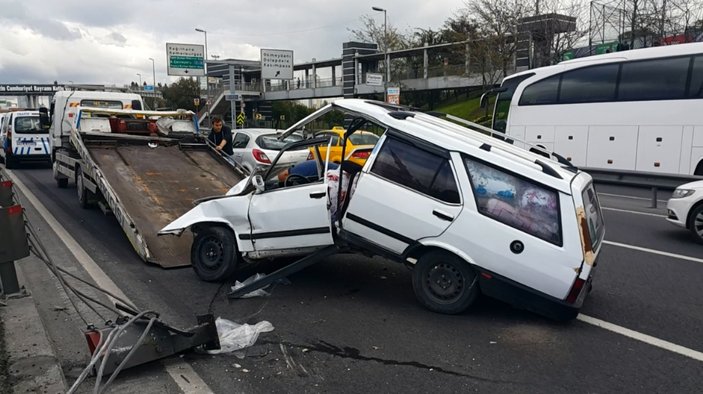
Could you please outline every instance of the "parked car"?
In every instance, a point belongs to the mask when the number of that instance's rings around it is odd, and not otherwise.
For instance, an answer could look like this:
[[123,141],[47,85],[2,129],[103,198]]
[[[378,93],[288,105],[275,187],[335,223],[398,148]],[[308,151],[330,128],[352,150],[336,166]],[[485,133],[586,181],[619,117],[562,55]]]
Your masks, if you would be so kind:
[[[366,131],[357,131],[350,136],[346,143],[345,156],[344,160],[349,160],[362,166],[368,158],[373,146],[379,141],[379,136],[373,133]],[[336,126],[329,130],[319,131],[314,134],[315,137],[329,137],[331,142],[329,156],[329,160],[334,163],[342,163],[342,142],[344,138],[345,128]],[[327,154],[328,145],[324,144],[320,146],[320,153],[324,159]],[[309,159],[311,159],[316,155],[315,151],[311,147]],[[366,148],[364,149],[356,149],[358,148]]]
[[678,186],[667,203],[667,211],[668,215],[667,220],[675,225],[689,229],[694,237],[698,242],[703,243],[703,181],[696,181]]
[[[413,268],[412,286],[419,302],[432,311],[450,314],[461,313],[471,306],[480,293],[561,320],[575,318],[588,293],[603,243],[605,227],[592,177],[563,161],[557,162],[482,133],[488,129],[469,122],[470,129],[436,116],[369,100],[347,99],[333,102],[284,132],[283,137],[335,109],[352,119],[348,134],[371,126],[386,130],[363,167],[342,162],[337,171],[329,171],[308,183],[271,188],[267,181],[277,176],[278,162],[262,174],[254,173],[233,187],[226,195],[206,199],[161,230],[159,235],[180,235],[190,228],[194,235],[191,253],[194,270],[202,280],[215,281],[226,279],[246,263],[257,259],[308,254],[279,271],[277,275],[289,274],[340,251],[383,256]],[[317,146],[327,139],[315,138],[291,144],[288,149]]]
[[[258,168],[267,168],[276,157],[281,149],[288,143],[303,140],[302,136],[298,134],[291,134],[281,141],[278,138],[282,132],[272,129],[237,129],[233,131],[233,153],[232,158],[251,173]],[[290,164],[302,161],[308,159],[309,150],[302,148],[297,150],[292,150],[285,152],[279,160],[279,164]]]

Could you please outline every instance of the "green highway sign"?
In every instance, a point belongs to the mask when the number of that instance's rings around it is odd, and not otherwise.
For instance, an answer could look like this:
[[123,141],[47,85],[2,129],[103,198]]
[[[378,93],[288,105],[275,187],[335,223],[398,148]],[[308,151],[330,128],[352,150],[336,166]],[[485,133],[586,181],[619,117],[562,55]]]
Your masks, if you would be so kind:
[[204,46],[196,44],[188,44],[166,43],[167,55],[167,71],[168,75],[177,76],[205,76],[204,51]]

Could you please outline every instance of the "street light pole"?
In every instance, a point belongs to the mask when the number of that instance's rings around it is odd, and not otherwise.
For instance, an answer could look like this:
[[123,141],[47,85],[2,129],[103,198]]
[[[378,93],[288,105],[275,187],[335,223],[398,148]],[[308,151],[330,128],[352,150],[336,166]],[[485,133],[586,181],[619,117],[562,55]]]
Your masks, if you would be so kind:
[[155,62],[154,58],[151,58],[150,56],[149,60],[151,60],[152,64],[152,68],[153,84],[154,90],[156,90],[155,73]]
[[390,72],[388,54],[388,47],[387,24],[387,10],[379,7],[372,7],[372,11],[383,12],[384,14],[384,61],[386,72],[386,78],[384,78],[384,101],[387,102],[388,100],[387,93],[388,87],[388,83],[390,79]]
[[199,28],[195,28],[195,31],[204,33],[205,51],[204,67],[206,86],[206,109],[208,118],[208,122],[211,127],[211,117],[209,104],[210,98],[209,89],[209,85],[207,67],[208,52],[207,41],[207,31]]
[[139,76],[139,86],[141,90],[142,82],[142,78],[141,80],[142,75],[139,73],[137,73],[135,74]]

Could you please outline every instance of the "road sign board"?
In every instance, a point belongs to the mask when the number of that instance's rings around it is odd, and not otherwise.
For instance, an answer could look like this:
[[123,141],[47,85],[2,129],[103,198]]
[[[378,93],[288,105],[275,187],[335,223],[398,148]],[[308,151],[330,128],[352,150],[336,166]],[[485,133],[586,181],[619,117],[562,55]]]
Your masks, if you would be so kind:
[[261,79],[280,79],[293,80],[293,50],[261,49]]
[[239,113],[237,117],[236,122],[239,125],[243,125],[245,122],[245,118],[246,120],[244,113]]
[[225,100],[230,101],[240,101],[242,95],[234,93],[236,94],[226,94],[225,96]]
[[400,103],[400,88],[398,87],[388,87],[387,90],[387,102],[391,104],[394,104],[399,105]]
[[152,85],[145,85],[144,87],[144,91],[147,92],[153,92],[154,90],[154,86]]
[[382,86],[383,84],[383,75],[379,73],[367,73],[366,76],[366,84],[372,86]]
[[167,71],[168,75],[177,76],[205,76],[204,59],[204,46],[197,44],[190,44],[166,43],[167,55]]

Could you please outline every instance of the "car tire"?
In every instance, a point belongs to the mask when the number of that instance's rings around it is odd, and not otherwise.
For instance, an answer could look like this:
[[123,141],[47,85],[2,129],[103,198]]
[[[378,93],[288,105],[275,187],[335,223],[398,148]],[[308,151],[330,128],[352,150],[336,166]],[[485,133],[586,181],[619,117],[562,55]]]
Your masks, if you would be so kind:
[[201,280],[209,282],[216,282],[226,280],[234,274],[238,265],[238,256],[234,234],[231,230],[221,226],[209,226],[201,228],[197,231],[191,248],[191,263],[195,272]]
[[79,204],[81,208],[85,209],[89,208],[90,204],[89,201],[90,197],[90,193],[85,187],[83,179],[83,173],[81,167],[77,167],[75,171],[75,182],[77,191],[78,199]]
[[462,313],[474,303],[479,294],[479,289],[477,273],[467,262],[452,254],[442,251],[430,251],[419,258],[413,270],[413,287],[417,300],[427,308],[435,312],[446,314],[455,314]]
[[51,164],[53,176],[57,184],[57,187],[62,188],[67,188],[69,179],[62,175],[58,172],[58,162],[55,161]]
[[689,221],[689,229],[697,242],[703,243],[703,202],[694,207],[691,212]]
[[5,165],[6,169],[14,169],[17,167],[17,163],[15,159],[14,158],[10,156],[6,156],[5,159]]

